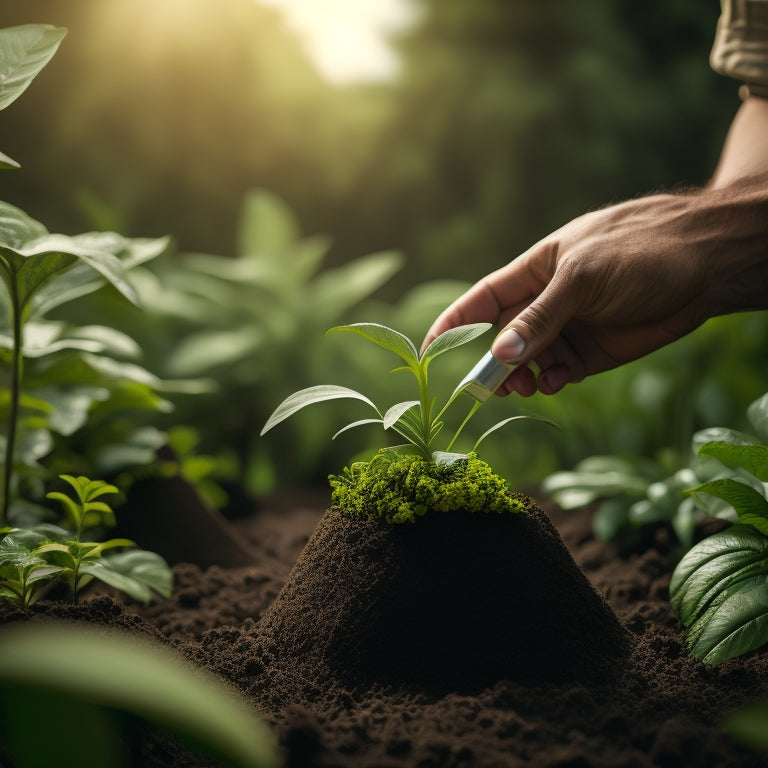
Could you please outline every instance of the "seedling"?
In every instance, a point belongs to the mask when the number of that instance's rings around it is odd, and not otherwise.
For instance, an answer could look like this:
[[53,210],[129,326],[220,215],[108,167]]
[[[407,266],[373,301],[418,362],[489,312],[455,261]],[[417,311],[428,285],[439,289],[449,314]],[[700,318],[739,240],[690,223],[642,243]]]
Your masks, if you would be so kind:
[[[95,578],[141,601],[148,601],[154,591],[169,597],[172,584],[172,574],[166,562],[155,553],[134,549],[135,543],[129,539],[116,538],[101,542],[82,541],[84,531],[97,525],[114,526],[114,514],[110,506],[100,497],[117,492],[117,488],[102,481],[94,481],[82,476],[61,475],[61,479],[72,487],[75,498],[61,492],[51,492],[46,496],[63,504],[70,529],[51,525],[41,525],[27,530],[7,527],[0,530],[0,595],[25,607],[35,601],[44,582],[61,581],[67,583],[74,603],[81,589]],[[115,549],[131,550],[105,556],[105,552]]]
[[[468,454],[452,452],[454,445],[468,423],[482,403],[474,398],[468,413],[441,451],[435,448],[445,426],[444,417],[448,409],[470,385],[465,383],[456,388],[443,406],[439,407],[430,387],[429,367],[433,360],[440,355],[475,339],[492,327],[487,323],[465,325],[449,330],[438,336],[421,355],[411,340],[401,333],[386,326],[373,323],[359,323],[331,328],[328,333],[343,331],[355,333],[380,347],[396,354],[405,363],[391,372],[408,371],[415,377],[419,398],[396,403],[383,412],[366,396],[350,388],[334,385],[319,385],[303,389],[289,396],[274,410],[261,431],[262,435],[301,409],[312,404],[333,399],[346,398],[363,401],[375,411],[376,417],[353,421],[337,431],[333,438],[351,429],[365,425],[378,424],[405,439],[407,443],[383,448],[383,452],[399,456],[410,455],[438,463],[450,463],[466,458]],[[476,452],[478,447],[487,436],[512,421],[532,417],[514,416],[498,422],[478,438],[470,452]]]

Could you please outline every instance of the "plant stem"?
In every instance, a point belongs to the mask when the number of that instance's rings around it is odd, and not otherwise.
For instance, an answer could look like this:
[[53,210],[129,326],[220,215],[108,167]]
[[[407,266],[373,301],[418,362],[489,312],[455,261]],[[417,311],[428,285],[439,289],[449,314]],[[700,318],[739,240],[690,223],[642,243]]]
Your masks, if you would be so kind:
[[474,400],[470,409],[470,410],[456,431],[448,445],[445,451],[450,451],[463,429],[477,410],[482,405],[482,401]]
[[23,365],[21,309],[19,305],[18,294],[15,288],[10,291],[13,332],[13,343],[11,367],[11,385],[9,419],[4,468],[2,508],[0,512],[0,525],[7,522],[10,505],[11,493],[11,486],[17,437],[17,426]]

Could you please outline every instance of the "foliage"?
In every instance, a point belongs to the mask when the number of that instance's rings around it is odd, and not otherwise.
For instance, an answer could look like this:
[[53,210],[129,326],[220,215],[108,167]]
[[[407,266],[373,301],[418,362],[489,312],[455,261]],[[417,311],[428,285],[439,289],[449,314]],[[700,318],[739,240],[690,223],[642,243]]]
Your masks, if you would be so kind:
[[737,520],[732,526],[701,541],[686,554],[675,569],[670,585],[671,602],[687,629],[687,641],[692,654],[710,664],[715,664],[763,646],[768,640],[768,498],[768,393],[751,405],[748,412],[756,437],[726,429],[715,430],[699,449],[700,457],[712,457],[728,468],[729,476],[706,482],[691,490],[699,497],[715,497],[714,508],[724,504],[732,508]]
[[75,765],[85,768],[119,768],[126,765],[126,746],[136,734],[136,722],[170,733],[191,748],[211,756],[230,768],[276,768],[279,764],[276,744],[264,722],[243,697],[218,678],[190,665],[175,651],[148,639],[84,625],[73,627],[59,624],[25,625],[0,632],[0,729],[3,743],[15,768],[35,768],[58,765]]
[[574,509],[594,503],[593,528],[596,537],[602,540],[615,540],[630,541],[641,528],[668,523],[685,551],[692,546],[695,526],[704,514],[686,490],[711,475],[711,467],[707,465],[680,466],[681,463],[672,451],[665,451],[655,461],[636,456],[592,456],[579,461],[572,470],[556,472],[545,478],[541,485],[542,491],[548,494],[565,510]]
[[[323,235],[303,237],[296,216],[279,197],[264,190],[251,190],[243,200],[238,228],[238,255],[232,258],[196,253],[170,254],[130,273],[141,302],[141,312],[124,303],[112,302],[110,295],[93,296],[89,304],[76,306],[68,315],[75,320],[82,311],[102,316],[107,324],[120,328],[138,341],[152,365],[166,380],[181,378],[210,383],[209,392],[175,400],[174,420],[194,428],[204,454],[220,462],[219,470],[252,492],[269,492],[282,477],[280,467],[254,442],[252,425],[265,419],[264,403],[288,381],[301,381],[328,365],[313,343],[318,327],[326,327],[347,315],[391,278],[404,263],[401,254],[389,251],[366,255],[337,268],[322,269],[333,242]],[[320,439],[315,429],[287,435],[284,446],[296,459],[290,476],[311,471],[305,465],[316,463]]]
[[768,701],[760,701],[742,707],[728,714],[723,723],[723,728],[737,742],[762,753],[768,754]]
[[[436,451],[435,444],[445,425],[443,418],[450,405],[464,392],[468,384],[459,385],[440,409],[430,387],[429,368],[432,361],[446,352],[472,341],[491,327],[488,323],[465,325],[450,329],[434,339],[421,354],[410,339],[401,333],[381,324],[371,323],[359,323],[332,328],[329,332],[342,331],[355,333],[376,345],[397,355],[404,364],[393,370],[410,372],[416,378],[418,399],[403,401],[394,404],[383,413],[368,397],[350,388],[336,385],[318,385],[300,390],[286,398],[273,412],[262,429],[262,435],[308,405],[335,399],[354,399],[363,401],[375,411],[377,417],[353,421],[340,429],[333,438],[349,429],[371,424],[379,424],[386,430],[391,430],[406,440],[406,444],[381,449],[398,455],[409,454],[417,456],[426,461],[449,462],[464,458],[465,454],[451,453],[452,448],[470,419],[482,403],[474,399],[467,415],[455,431],[443,451]],[[514,416],[497,423],[477,439],[471,451],[476,451],[480,443],[492,432],[510,422],[524,417]]]
[[[49,492],[48,498],[60,501],[64,506],[68,528],[45,524],[22,529],[5,526],[0,532],[0,596],[25,607],[35,601],[44,585],[54,581],[66,582],[74,603],[82,588],[95,578],[140,601],[148,601],[154,591],[168,597],[172,587],[172,574],[166,562],[157,554],[133,548],[135,543],[122,537],[99,542],[82,540],[85,529],[101,526],[109,527],[115,525],[114,512],[100,496],[117,493],[117,488],[102,481],[92,481],[85,477],[62,475],[61,479],[70,485],[75,494],[75,499],[59,491]],[[107,555],[103,554],[109,550],[127,548],[131,550]]]
[[433,462],[420,457],[402,456],[388,452],[380,452],[367,462],[356,462],[345,468],[342,474],[330,476],[332,506],[347,514],[382,519],[389,523],[415,522],[417,518],[431,511],[442,512],[460,511],[493,513],[520,512],[523,508],[521,503],[509,495],[505,481],[493,472],[490,466],[472,453],[458,460],[441,461],[439,454]]

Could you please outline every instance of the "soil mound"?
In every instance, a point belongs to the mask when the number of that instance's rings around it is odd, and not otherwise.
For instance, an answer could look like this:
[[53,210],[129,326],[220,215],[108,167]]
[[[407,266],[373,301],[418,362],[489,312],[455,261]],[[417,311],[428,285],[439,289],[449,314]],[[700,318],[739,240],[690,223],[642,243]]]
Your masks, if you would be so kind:
[[540,681],[608,679],[627,650],[625,636],[616,617],[573,560],[550,521],[531,499],[523,497],[527,514],[432,513],[412,524],[396,525],[349,516],[330,509],[324,514],[278,596],[263,616],[257,631],[284,664],[309,664],[352,686],[371,684],[416,684],[431,689],[472,690],[502,679]]

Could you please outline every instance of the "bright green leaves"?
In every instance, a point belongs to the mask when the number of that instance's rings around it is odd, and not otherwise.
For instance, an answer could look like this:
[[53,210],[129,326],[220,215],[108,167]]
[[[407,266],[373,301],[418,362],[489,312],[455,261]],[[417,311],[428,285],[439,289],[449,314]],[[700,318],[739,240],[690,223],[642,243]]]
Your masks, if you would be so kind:
[[442,415],[455,397],[455,393],[443,409],[434,415],[434,399],[429,390],[427,369],[430,362],[439,355],[475,339],[489,328],[490,324],[482,323],[452,329],[444,333],[431,343],[424,354],[420,355],[414,343],[402,333],[383,325],[374,323],[359,323],[331,328],[328,333],[342,331],[358,335],[377,346],[398,356],[404,364],[393,370],[410,371],[416,379],[419,399],[395,403],[383,414],[371,400],[357,391],[345,387],[333,385],[322,385],[306,388],[291,395],[278,406],[268,419],[261,432],[262,435],[287,418],[306,406],[320,401],[341,398],[348,398],[361,400],[373,408],[377,417],[354,421],[341,428],[334,437],[350,429],[367,424],[381,424],[385,430],[393,430],[414,446],[423,458],[431,460],[434,442],[443,427]]
[[93,481],[83,476],[76,477],[64,474],[59,477],[71,486],[75,493],[75,499],[61,492],[48,492],[47,498],[60,501],[64,507],[68,521],[74,530],[78,532],[78,537],[84,529],[92,526],[103,524],[110,527],[115,525],[114,514],[110,506],[106,502],[98,500],[103,495],[118,493],[118,489],[114,486],[101,481]]
[[[729,469],[729,476],[721,476],[697,486],[691,491],[699,497],[705,494],[726,503],[734,510],[739,523],[698,543],[683,558],[674,571],[670,585],[671,604],[688,630],[687,640],[692,654],[712,665],[759,648],[768,642],[768,503],[765,483],[768,478],[768,446],[741,433],[719,430],[716,440],[699,440],[699,458],[710,461],[712,457]],[[768,410],[768,399],[762,398],[750,407],[748,414],[757,431],[763,434]],[[714,437],[709,430],[706,437]]]
[[119,537],[101,542],[82,541],[82,531],[97,525],[109,527],[114,525],[114,512],[102,496],[117,493],[117,488],[102,481],[95,481],[83,476],[62,475],[61,479],[72,488],[74,496],[56,491],[46,496],[63,504],[70,530],[50,525],[42,525],[29,529],[4,528],[0,542],[0,596],[25,606],[34,601],[42,584],[52,580],[61,580],[67,584],[75,601],[81,589],[95,578],[139,601],[147,602],[154,592],[169,597],[172,587],[172,572],[163,558],[154,553],[136,549],[134,542]]
[[345,331],[358,334],[380,347],[396,354],[403,360],[408,367],[413,368],[417,367],[419,362],[419,354],[413,342],[401,333],[384,325],[373,323],[359,323],[331,328],[327,333],[339,331]]
[[716,664],[760,647],[768,641],[768,539],[750,526],[739,524],[705,539],[687,553],[674,572],[670,587],[672,607],[679,613],[681,620],[688,628],[688,643],[692,654],[710,664]]
[[[54,55],[66,33],[66,29],[45,25],[30,25],[0,29],[0,110],[5,109],[23,93],[35,77]],[[15,169],[19,167],[18,163],[4,154],[0,153],[0,169]]]

